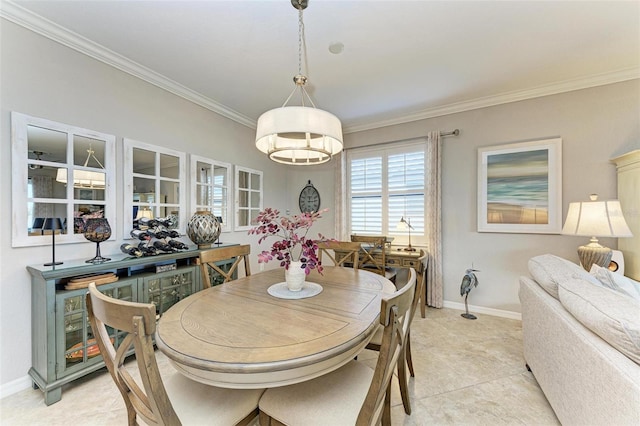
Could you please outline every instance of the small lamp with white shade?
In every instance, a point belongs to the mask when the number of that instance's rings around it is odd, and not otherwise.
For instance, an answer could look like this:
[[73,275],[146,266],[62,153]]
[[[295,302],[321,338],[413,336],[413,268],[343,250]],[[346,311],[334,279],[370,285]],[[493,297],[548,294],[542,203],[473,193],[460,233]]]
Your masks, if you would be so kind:
[[599,244],[597,237],[608,237],[617,238],[633,236],[624,218],[619,200],[597,201],[597,195],[593,194],[590,197],[591,201],[570,203],[562,234],[566,235],[587,236],[591,237],[590,244],[578,247],[578,255],[583,268],[589,272],[593,264],[607,268],[611,261],[612,250]]

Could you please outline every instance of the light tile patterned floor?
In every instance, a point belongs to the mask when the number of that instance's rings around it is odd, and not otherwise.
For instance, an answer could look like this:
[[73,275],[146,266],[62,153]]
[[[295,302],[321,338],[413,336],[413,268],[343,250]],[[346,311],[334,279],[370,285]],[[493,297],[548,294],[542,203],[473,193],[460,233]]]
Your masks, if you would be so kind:
[[[522,354],[522,337],[520,321],[482,315],[476,320],[466,320],[460,316],[461,311],[446,309],[428,309],[426,319],[416,316],[412,325],[412,348],[416,377],[409,380],[413,410],[410,416],[405,415],[395,382],[392,400],[392,423],[398,425],[559,425],[558,421],[532,375],[526,369]],[[0,424],[6,425],[126,425],[126,414],[121,397],[106,370],[102,370],[64,387],[61,401],[48,407],[43,403],[42,391],[29,389],[0,400]],[[375,352],[365,351],[358,360],[374,365]],[[161,370],[171,368],[163,354],[156,352]]]

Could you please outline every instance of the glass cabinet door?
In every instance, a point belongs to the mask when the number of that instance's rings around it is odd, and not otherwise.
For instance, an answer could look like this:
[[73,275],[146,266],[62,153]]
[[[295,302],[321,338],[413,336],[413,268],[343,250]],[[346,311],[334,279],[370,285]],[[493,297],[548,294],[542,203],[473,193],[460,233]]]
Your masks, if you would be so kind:
[[154,274],[143,279],[143,300],[149,303],[153,303],[156,307],[156,317],[158,318],[172,306],[179,301],[195,292],[197,267],[180,268],[180,270]]
[[[59,375],[63,376],[84,368],[88,365],[100,362],[102,358],[89,322],[85,301],[86,289],[68,291],[61,291],[56,294],[56,312],[57,330],[62,331],[61,336],[57,336],[58,342],[57,366]],[[137,300],[137,280],[133,279],[111,284],[107,284],[97,287],[101,292],[108,296],[122,300],[133,301]],[[117,346],[122,340],[125,334],[117,330],[109,329],[112,340]]]

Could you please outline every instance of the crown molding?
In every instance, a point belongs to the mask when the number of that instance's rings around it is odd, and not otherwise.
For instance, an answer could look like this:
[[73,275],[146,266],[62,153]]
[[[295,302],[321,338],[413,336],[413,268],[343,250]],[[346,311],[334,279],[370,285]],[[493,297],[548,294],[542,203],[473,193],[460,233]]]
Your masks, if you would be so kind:
[[466,101],[425,109],[411,114],[389,119],[350,125],[343,129],[343,133],[352,133],[431,118],[514,102],[551,95],[621,82],[640,78],[640,68],[633,67],[611,72],[588,76],[540,86],[530,89],[509,92],[497,95],[488,96]]
[[[245,126],[256,129],[256,121],[234,110],[129,59],[13,3],[9,0],[3,0],[0,4],[0,17],[4,18],[52,40],[143,80]],[[343,133],[347,134],[457,113],[540,97],[631,80],[640,78],[640,68],[634,67],[611,72],[578,78],[522,90],[484,97],[421,110],[417,112],[388,119],[356,121],[343,127]]]
[[3,0],[0,9],[0,17],[4,18],[34,32],[127,73],[223,116],[248,127],[256,128],[256,121],[205,96],[117,53],[82,36],[40,16],[8,0]]

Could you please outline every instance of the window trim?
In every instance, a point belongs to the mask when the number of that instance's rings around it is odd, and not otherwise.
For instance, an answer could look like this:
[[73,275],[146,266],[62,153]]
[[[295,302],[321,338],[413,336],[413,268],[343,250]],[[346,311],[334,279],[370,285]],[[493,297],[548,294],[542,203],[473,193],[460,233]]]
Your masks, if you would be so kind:
[[240,208],[239,204],[240,200],[239,191],[240,191],[239,182],[240,182],[239,175],[240,172],[247,172],[253,175],[259,175],[260,188],[258,191],[247,188],[250,192],[259,192],[259,205],[258,210],[263,211],[264,187],[264,183],[263,172],[258,170],[257,170],[237,165],[235,166],[234,183],[235,216],[234,227],[234,231],[245,231],[252,228],[250,217],[251,206],[248,207],[249,213],[249,223],[246,225],[242,225],[239,216],[240,212]]
[[[161,204],[170,204],[178,207],[179,215],[178,225],[176,229],[181,232],[186,229],[187,217],[188,213],[187,209],[186,190],[186,153],[142,142],[127,138],[123,138],[124,154],[124,187],[123,218],[123,239],[131,239],[130,232],[133,228],[133,217],[132,212],[134,204],[133,197],[134,191],[133,179],[136,177],[155,180],[155,193],[159,193],[160,180],[169,181],[178,183],[179,203],[162,203],[156,199],[152,204],[156,207],[160,207]],[[156,156],[155,160],[156,162],[155,175],[139,175],[133,173],[133,149],[136,148],[154,152]],[[179,169],[178,178],[169,178],[160,176],[159,158],[160,154],[164,154],[177,157]]]
[[[356,148],[346,150],[346,174],[345,178],[346,190],[346,195],[345,199],[346,205],[345,211],[346,221],[346,228],[349,235],[353,234],[351,213],[352,209],[351,170],[353,160],[368,158],[379,156],[383,157],[382,166],[382,188],[380,192],[382,199],[383,210],[381,228],[381,234],[394,238],[394,243],[401,245],[408,243],[408,233],[399,233],[389,222],[388,200],[390,192],[388,186],[388,156],[411,152],[415,152],[417,148],[424,153],[425,165],[424,185],[423,188],[424,196],[423,217],[426,222],[427,201],[426,197],[427,189],[427,161],[426,138],[417,138],[407,141],[381,144],[376,146],[367,146]],[[422,233],[412,230],[411,233],[411,244],[417,246],[427,244],[426,227]],[[372,235],[374,234],[360,233],[360,235]],[[386,228],[389,233],[384,233]]]
[[[222,232],[230,232],[233,228],[231,223],[233,220],[230,212],[232,203],[231,196],[233,190],[232,171],[232,164],[211,159],[194,154],[190,154],[190,183],[191,191],[190,204],[189,209],[194,212],[203,208],[208,208],[213,214],[213,198],[208,206],[197,204],[198,181],[197,176],[198,169],[197,162],[209,164],[213,168],[217,167],[226,169],[226,198],[225,207],[226,213],[222,216],[226,217],[226,223],[224,220],[221,226]],[[214,182],[211,187],[216,187]]]
[[[108,219],[113,231],[109,240],[114,240],[118,222],[116,215],[115,169],[116,159],[115,136],[108,134],[67,124],[57,122],[12,111],[11,115],[12,135],[12,247],[21,247],[51,245],[51,235],[29,235],[28,230],[31,225],[27,223],[28,203],[27,191],[28,181],[28,172],[27,165],[37,163],[48,166],[59,167],[66,167],[71,175],[76,168],[82,167],[68,162],[68,159],[73,157],[69,148],[73,146],[73,135],[104,141],[104,161],[105,187],[104,201],[99,200],[99,204],[104,203],[104,217]],[[67,162],[52,162],[33,160],[28,160],[28,125],[66,133],[67,137]],[[68,188],[66,198],[55,199],[55,204],[64,204],[62,200],[66,200],[67,229],[72,228],[73,224],[74,201],[73,188]],[[55,244],[65,244],[87,242],[82,233],[67,233],[57,235]]]

